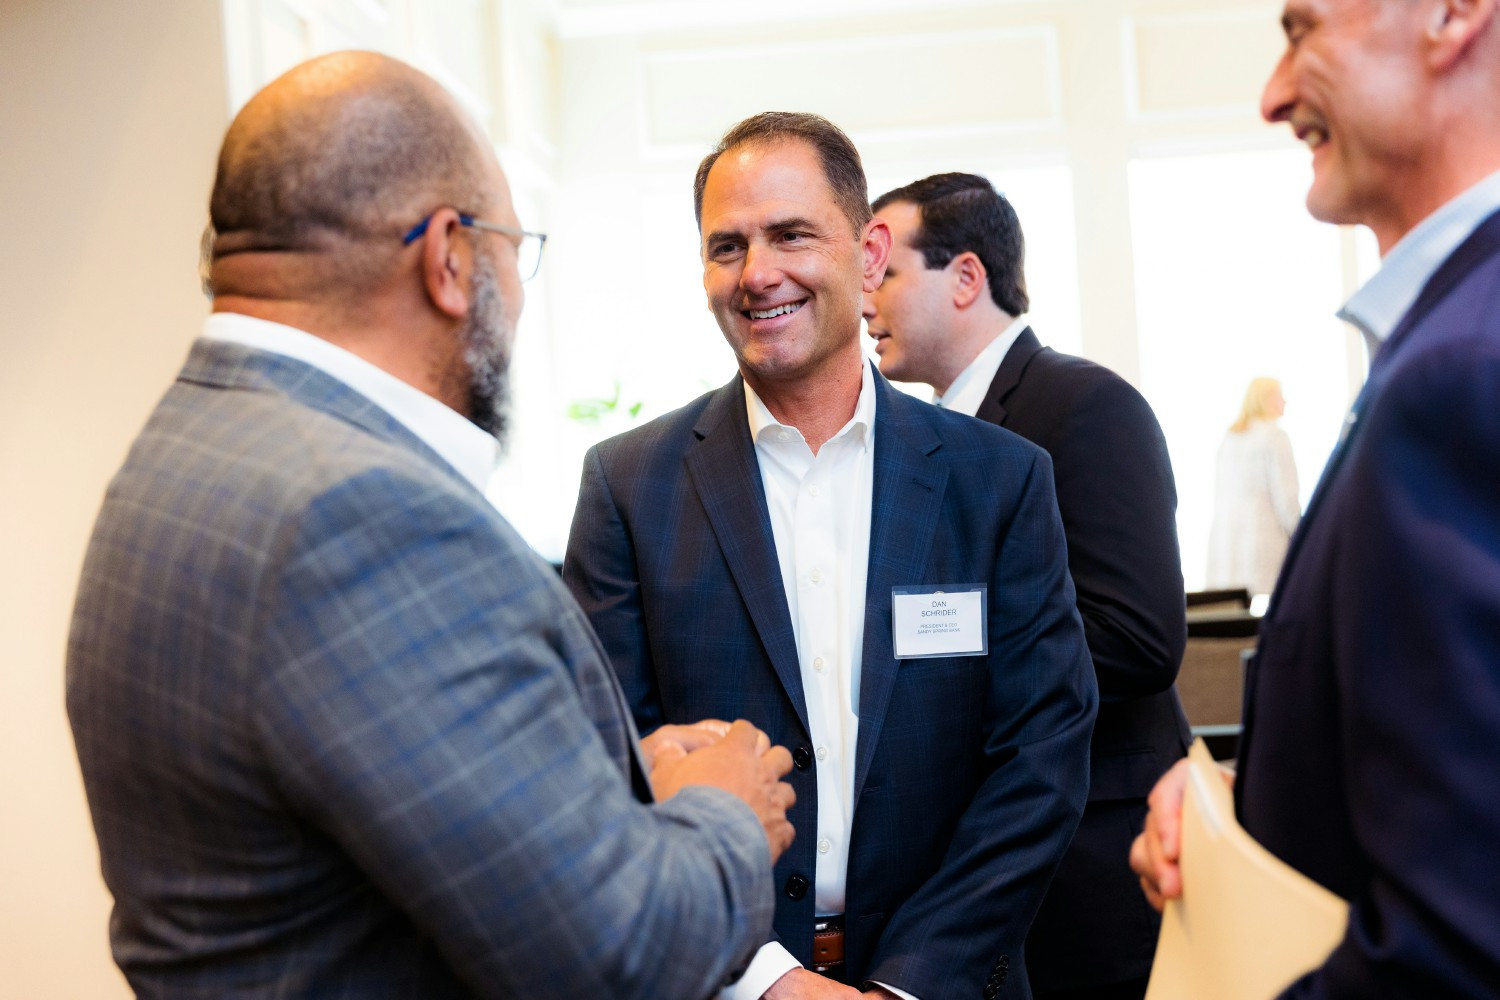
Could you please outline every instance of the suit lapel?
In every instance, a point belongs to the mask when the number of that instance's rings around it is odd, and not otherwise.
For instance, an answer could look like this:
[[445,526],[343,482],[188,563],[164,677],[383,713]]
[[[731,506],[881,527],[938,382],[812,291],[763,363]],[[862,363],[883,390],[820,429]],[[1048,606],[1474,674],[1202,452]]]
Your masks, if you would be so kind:
[[1004,356],[986,395],[975,415],[979,419],[1004,427],[1008,414],[1004,401],[1017,386],[1033,356],[1043,348],[1031,328],[1025,327]]
[[1372,361],[1368,376],[1349,412],[1339,440],[1329,458],[1314,490],[1307,509],[1292,539],[1272,593],[1272,600],[1265,617],[1270,617],[1278,602],[1277,597],[1284,589],[1280,583],[1288,576],[1307,534],[1307,530],[1363,421],[1364,413],[1372,404],[1392,366],[1394,358],[1413,329],[1459,284],[1481,263],[1500,253],[1500,211],[1488,216],[1465,241],[1442,263],[1425,284],[1416,300],[1397,326],[1381,345]]
[[749,432],[743,384],[738,377],[716,393],[693,430],[700,441],[686,453],[685,464],[736,586],[775,671],[791,701],[805,731],[810,731],[795,640],[758,463]]
[[872,489],[871,530],[859,701],[859,722],[854,791],[857,804],[883,724],[899,664],[893,653],[891,588],[921,583],[958,582],[924,580],[948,476],[947,469],[931,457],[942,444],[932,424],[932,408],[895,390],[876,372],[875,450]]

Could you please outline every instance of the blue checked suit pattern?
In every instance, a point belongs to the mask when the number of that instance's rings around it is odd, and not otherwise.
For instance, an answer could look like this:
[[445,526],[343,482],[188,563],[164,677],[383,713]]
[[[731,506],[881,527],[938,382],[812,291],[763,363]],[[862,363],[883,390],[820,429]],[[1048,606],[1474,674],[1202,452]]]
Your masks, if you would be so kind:
[[[1071,838],[1085,801],[1096,688],[1070,577],[1048,455],[1007,430],[912,399],[877,374],[870,548],[846,903],[846,974],[854,984],[867,979],[895,985],[923,999],[1029,996],[1022,945],[1045,889]],[[800,835],[776,864],[776,937],[804,965],[812,959],[817,793],[799,659],[746,413],[743,382],[733,382],[656,421],[596,446],[587,458],[563,575],[600,635],[642,731],[704,717],[749,718],[805,762],[788,775],[799,797],[789,814]],[[989,656],[896,660],[892,649],[891,588],[899,585],[981,583],[989,587]]]
[[68,648],[67,701],[108,885],[116,899],[109,932],[117,961],[142,997],[677,997],[703,1000],[744,964],[768,931],[772,907],[766,838],[751,811],[720,789],[692,788],[652,806],[628,711],[593,632],[558,580],[479,493],[405,427],[340,382],[294,359],[201,339],[109,487],[85,564]]

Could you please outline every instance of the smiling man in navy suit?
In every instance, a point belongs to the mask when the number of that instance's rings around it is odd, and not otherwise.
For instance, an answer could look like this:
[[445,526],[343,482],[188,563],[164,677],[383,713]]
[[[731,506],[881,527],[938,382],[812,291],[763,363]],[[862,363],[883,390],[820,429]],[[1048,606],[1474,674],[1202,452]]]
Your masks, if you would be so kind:
[[775,939],[759,951],[733,997],[904,996],[930,1000],[1029,996],[1022,945],[1044,891],[1072,835],[1086,796],[1089,740],[1097,695],[1074,597],[1047,453],[1003,429],[931,406],[892,389],[862,355],[861,297],[881,281],[890,247],[889,229],[871,216],[859,155],[841,131],[817,116],[768,112],[736,125],[698,169],[696,191],[706,296],[741,370],[727,386],[589,452],[564,575],[599,632],[643,730],[715,716],[748,718],[793,750],[798,838],[776,867]]
[[[1493,998],[1500,988],[1500,558],[1500,100],[1500,17],[1495,0],[1291,0],[1282,17],[1288,45],[1265,88],[1262,111],[1271,122],[1286,122],[1313,151],[1313,179],[1306,205],[1322,221],[1370,226],[1382,249],[1382,266],[1341,313],[1376,345],[1369,376],[1288,553],[1247,679],[1245,725],[1235,797],[1243,825],[1274,854],[1351,902],[1348,932],[1323,965],[1291,985],[1286,997]],[[1180,766],[1161,781],[1131,859],[1154,901],[1182,891],[1177,858],[1183,775]]]

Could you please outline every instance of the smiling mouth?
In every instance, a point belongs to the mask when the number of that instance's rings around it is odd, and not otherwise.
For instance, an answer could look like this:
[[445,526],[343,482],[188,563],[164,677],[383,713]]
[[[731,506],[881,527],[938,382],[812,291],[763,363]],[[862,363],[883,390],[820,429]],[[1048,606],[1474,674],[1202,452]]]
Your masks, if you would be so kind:
[[1294,118],[1292,124],[1294,133],[1298,140],[1306,144],[1310,150],[1316,150],[1328,141],[1328,132],[1326,125],[1309,114],[1300,120]]
[[763,310],[750,309],[742,311],[744,315],[753,320],[763,320],[793,313],[797,311],[805,304],[805,300],[786,304]]

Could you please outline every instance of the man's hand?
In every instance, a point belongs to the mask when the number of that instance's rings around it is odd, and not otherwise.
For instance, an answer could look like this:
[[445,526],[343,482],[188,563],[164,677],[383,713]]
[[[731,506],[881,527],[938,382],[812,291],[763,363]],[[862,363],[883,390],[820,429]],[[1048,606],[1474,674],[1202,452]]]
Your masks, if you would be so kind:
[[679,757],[717,742],[729,733],[730,723],[715,719],[706,719],[690,725],[662,725],[640,741],[640,748],[648,770],[654,770],[657,757],[664,747],[674,745],[684,753],[672,755]]
[[657,799],[664,802],[686,785],[707,785],[725,789],[745,801],[760,820],[767,836],[773,863],[792,842],[795,832],[785,813],[797,799],[792,787],[779,779],[790,771],[793,758],[784,746],[771,746],[767,735],[745,720],[737,720],[720,740],[691,752],[684,750],[680,744],[664,740],[655,752],[651,781]]
[[[1178,864],[1181,846],[1181,816],[1188,775],[1188,760],[1178,761],[1155,785],[1148,799],[1149,810],[1142,833],[1133,842],[1130,852],[1130,865],[1140,878],[1142,888],[1150,904],[1160,912],[1166,900],[1180,896],[1182,889],[1181,872]],[[1234,773],[1221,769],[1221,774],[1227,784],[1233,785]]]
[[804,968],[797,968],[789,971],[774,983],[762,996],[762,1000],[834,1000],[863,997],[861,993],[854,988],[844,985]]

